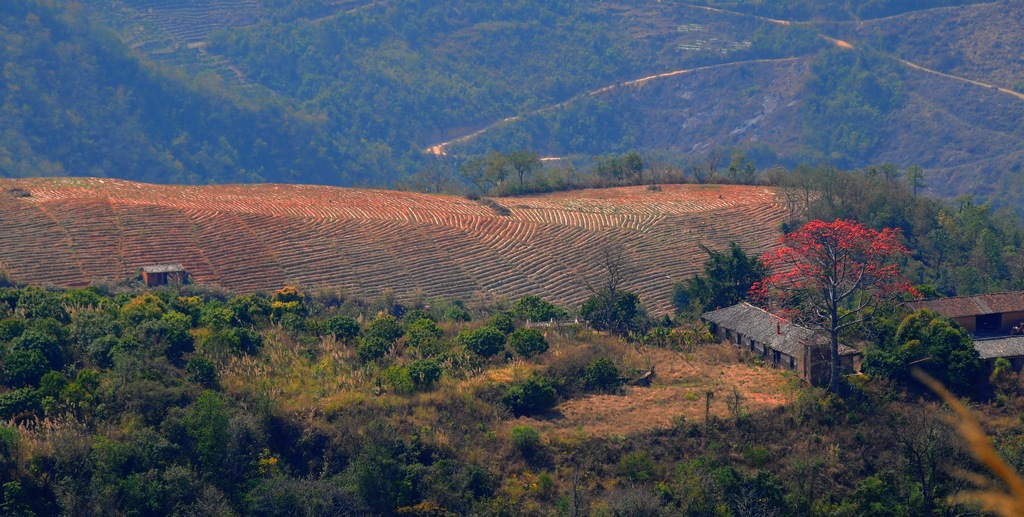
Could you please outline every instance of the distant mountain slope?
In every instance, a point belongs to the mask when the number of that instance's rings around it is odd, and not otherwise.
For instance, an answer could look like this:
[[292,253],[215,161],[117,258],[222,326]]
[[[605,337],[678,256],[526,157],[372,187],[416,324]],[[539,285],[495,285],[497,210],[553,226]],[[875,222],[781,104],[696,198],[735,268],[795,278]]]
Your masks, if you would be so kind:
[[[626,282],[654,311],[668,311],[671,283],[696,273],[706,258],[699,245],[722,249],[733,239],[755,254],[774,244],[784,212],[771,188],[725,186],[664,186],[661,192],[639,187],[575,192],[499,200],[511,213],[503,217],[481,203],[458,197],[311,186],[271,185],[207,187],[175,187],[96,179],[0,181],[0,263],[16,281],[77,287],[94,281],[117,281],[137,275],[140,266],[172,262],[182,262],[197,282],[215,284],[235,291],[274,290],[291,283],[313,289],[331,287],[371,297],[390,287],[404,297],[419,289],[428,297],[522,296],[535,293],[567,305],[577,305],[590,295],[585,286],[599,279],[602,248],[610,245],[622,247],[634,271]],[[10,189],[27,190],[31,197],[11,196]]]
[[857,38],[878,46],[898,56],[923,66],[947,73],[1010,88],[1018,87],[1024,91],[1024,61],[1021,57],[1024,47],[1024,3],[1014,0],[945,8],[866,21],[855,26]]
[[333,145],[320,120],[297,113],[280,103],[249,101],[241,93],[225,91],[217,75],[200,75],[189,81],[183,73],[143,60],[107,30],[95,24],[80,4],[37,3],[30,0],[0,1],[0,69],[0,110],[4,124],[0,133],[0,176],[15,177],[47,175],[108,176],[167,183],[198,183],[275,181],[335,183],[354,183],[368,181],[358,170],[343,168],[346,152]]
[[[37,0],[14,0],[0,4],[1,65],[0,100],[6,126],[0,134],[0,176],[63,175],[108,176],[165,183],[296,182],[341,185],[390,185],[425,167],[427,150],[444,150],[455,163],[485,151],[531,148],[588,168],[595,156],[636,150],[682,167],[705,160],[709,152],[740,146],[762,167],[827,162],[849,169],[887,161],[925,167],[933,192],[948,196],[969,193],[1013,207],[1024,193],[1023,126],[1011,122],[1024,100],[1009,94],[1024,87],[1024,37],[1019,30],[1024,1],[880,0],[763,2],[759,0],[572,2],[466,2],[407,0],[212,0],[88,0],[62,3]],[[1006,90],[992,97],[989,85]]]

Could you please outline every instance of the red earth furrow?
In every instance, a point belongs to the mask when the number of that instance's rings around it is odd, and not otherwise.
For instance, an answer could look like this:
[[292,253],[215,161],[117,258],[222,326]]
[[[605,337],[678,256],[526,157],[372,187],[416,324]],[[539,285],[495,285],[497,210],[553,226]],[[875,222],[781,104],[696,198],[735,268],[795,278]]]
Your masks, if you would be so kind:
[[469,234],[456,234],[444,244],[449,254],[455,260],[459,261],[462,267],[483,290],[491,292],[497,296],[521,297],[527,294],[541,292],[538,286],[507,261],[492,247],[482,243]]
[[119,231],[115,215],[110,205],[104,200],[67,200],[48,204],[50,214],[67,232],[84,278],[107,281],[117,281],[126,274],[120,261],[120,246],[122,238]]
[[465,276],[457,267],[456,262],[444,257],[432,238],[425,235],[424,230],[434,227],[413,223],[404,225],[400,232],[392,236],[390,244],[392,250],[401,255],[407,271],[414,281],[416,287],[443,297],[452,297],[461,292],[475,292],[479,287]]
[[122,261],[129,275],[137,274],[141,267],[149,265],[173,263],[181,263],[195,280],[201,282],[216,282],[217,280],[196,243],[192,231],[192,221],[178,210],[167,207],[152,205],[126,205],[118,203],[113,205],[122,226],[124,255]]
[[40,284],[61,285],[80,287],[89,283],[78,266],[76,256],[69,247],[67,234],[40,208],[39,204],[27,199],[14,199],[4,195],[0,202],[0,227],[5,230],[0,232],[0,250],[12,252],[27,248],[36,249],[38,254],[6,253],[0,260],[8,269],[9,274],[16,279],[21,278],[38,278]]
[[[279,231],[277,236],[269,237],[268,241],[276,250],[283,266],[288,273],[290,279],[299,285],[311,288],[341,288],[347,291],[363,293],[362,288],[353,278],[354,267],[342,251],[343,244],[351,244],[352,240],[346,231],[339,234],[338,221],[334,220],[315,221],[303,220],[295,220],[280,223],[284,231]],[[357,226],[348,221],[353,230]]]
[[254,214],[239,214],[239,217],[269,251],[283,270],[285,283],[310,288],[317,288],[330,285],[321,280],[328,269],[344,267],[334,249],[333,242],[323,238],[315,224],[311,224],[308,219]]
[[[514,246],[504,257],[518,269],[527,273],[527,277],[542,287],[544,291],[549,292],[551,297],[563,303],[570,300],[575,302],[585,287],[582,279],[578,275],[578,271],[567,263],[566,259],[574,258],[589,254],[589,250],[573,247],[573,253],[566,253],[566,248],[561,247],[570,244],[566,241],[575,237],[563,227],[554,241],[560,243],[559,247],[551,246],[551,242],[544,239],[535,239],[529,244]],[[549,235],[545,231],[544,236]]]
[[403,290],[403,288],[414,289],[415,283],[400,259],[388,246],[389,235],[394,229],[388,221],[371,220],[337,221],[324,225],[324,233],[336,241],[338,253],[351,267],[349,274],[351,288],[354,292],[366,296],[378,295],[385,289]]
[[[181,262],[197,282],[218,284],[233,291],[273,290],[288,282],[308,288],[340,288],[369,297],[391,287],[401,296],[419,288],[428,297],[520,296],[535,293],[567,306],[579,303],[591,294],[586,287],[600,275],[600,249],[607,243],[621,245],[637,267],[625,286],[636,291],[653,310],[667,310],[671,283],[698,271],[705,257],[698,243],[722,250],[734,239],[751,252],[761,253],[774,243],[785,211],[770,188],[708,185],[663,185],[660,191],[637,187],[605,189],[496,199],[513,214],[501,217],[486,206],[460,197],[298,185],[232,185],[212,187],[159,186],[104,179],[66,178],[0,181],[0,262],[16,280],[71,286],[118,275],[133,276],[141,265]],[[30,191],[31,198],[17,198],[4,192],[10,186]]]
[[263,291],[275,290],[285,285],[285,273],[272,255],[268,251],[264,243],[254,235],[237,215],[221,213],[216,217],[195,220],[195,233],[201,246],[204,250],[218,276],[218,283],[228,288],[242,292]]

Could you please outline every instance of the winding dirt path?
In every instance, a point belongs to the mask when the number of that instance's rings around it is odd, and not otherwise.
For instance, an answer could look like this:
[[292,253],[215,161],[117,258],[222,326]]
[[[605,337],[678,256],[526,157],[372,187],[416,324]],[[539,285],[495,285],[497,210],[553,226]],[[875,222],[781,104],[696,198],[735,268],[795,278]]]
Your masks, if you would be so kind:
[[682,6],[721,14],[726,14],[751,18],[779,25],[785,26],[808,23],[810,22],[796,22],[776,19],[740,12],[706,6],[685,3],[681,3]]
[[[800,57],[752,60],[724,63],[662,73],[611,85],[577,95],[565,101],[537,109],[525,114],[506,118],[477,130],[451,140],[434,145],[424,150],[428,154],[445,155],[447,148],[455,144],[469,141],[494,128],[519,120],[524,117],[534,115],[563,107],[587,96],[594,96],[627,86],[637,86],[650,81],[670,77],[717,68],[767,62],[782,62],[800,59]],[[888,53],[882,53],[907,67],[943,77],[998,91],[1024,100],[1024,94],[1010,89],[963,77],[937,71],[911,62]],[[807,25],[814,27],[814,23],[807,21],[792,21],[776,19],[751,14],[699,5],[683,3],[682,6],[717,13],[750,18],[782,26]],[[846,41],[826,35],[816,28],[819,37],[837,47],[844,49],[855,50],[855,46]],[[941,9],[947,9],[951,7],[937,7],[893,15],[888,18]],[[995,2],[985,2],[971,5],[988,5]],[[856,20],[857,24],[876,20]]]
[[1024,101],[1024,94],[1010,89],[959,76],[948,74],[922,66],[889,54],[889,57],[908,67],[943,77],[982,87],[988,88],[1010,95]]
[[536,109],[526,114],[508,117],[477,130],[451,140],[434,145],[424,150],[427,154],[440,155],[446,155],[446,149],[452,145],[468,141],[492,129],[527,117],[565,107],[583,98],[595,96],[625,87],[638,86],[651,81],[692,73],[721,68],[761,63],[777,63],[795,61],[802,57],[792,57],[790,58],[760,59],[731,62],[660,73],[610,85],[580,94],[561,102]]

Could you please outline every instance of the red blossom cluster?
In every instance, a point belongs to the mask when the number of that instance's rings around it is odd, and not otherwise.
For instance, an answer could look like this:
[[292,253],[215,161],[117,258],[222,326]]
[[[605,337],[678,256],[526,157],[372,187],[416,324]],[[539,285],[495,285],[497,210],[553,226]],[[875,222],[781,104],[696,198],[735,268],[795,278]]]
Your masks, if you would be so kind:
[[799,229],[780,238],[779,246],[761,257],[771,275],[752,287],[752,293],[756,299],[790,317],[804,321],[822,321],[828,319],[830,309],[843,308],[843,301],[852,298],[854,303],[845,308],[855,311],[882,302],[920,295],[900,271],[900,263],[910,252],[900,241],[900,230],[888,228],[878,231],[849,220],[837,220],[833,222],[814,220]]

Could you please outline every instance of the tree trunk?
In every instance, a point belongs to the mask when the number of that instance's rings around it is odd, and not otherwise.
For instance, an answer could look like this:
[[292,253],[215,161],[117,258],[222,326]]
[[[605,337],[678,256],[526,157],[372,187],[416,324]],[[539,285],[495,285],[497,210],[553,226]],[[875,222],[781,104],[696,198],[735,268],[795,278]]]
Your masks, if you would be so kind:
[[830,342],[831,362],[829,389],[834,392],[838,392],[840,387],[839,379],[841,366],[841,360],[839,354],[839,322],[838,307],[836,302],[832,302],[830,309]]

